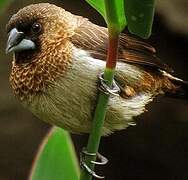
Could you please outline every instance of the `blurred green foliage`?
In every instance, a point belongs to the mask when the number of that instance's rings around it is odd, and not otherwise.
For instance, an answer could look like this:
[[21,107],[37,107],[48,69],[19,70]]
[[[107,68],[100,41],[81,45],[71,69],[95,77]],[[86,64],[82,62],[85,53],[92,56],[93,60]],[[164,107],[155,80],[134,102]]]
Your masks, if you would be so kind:
[[6,9],[8,5],[12,2],[14,1],[12,0],[0,0],[0,14],[2,14]]
[[[109,28],[109,24],[111,26],[115,26],[112,28],[118,28],[119,33],[120,32],[125,28],[126,24],[126,19],[124,11],[124,0],[120,0],[112,1],[109,3],[110,5],[110,13],[108,13],[107,8],[109,7],[105,7],[105,0],[86,0],[89,4],[99,12],[103,17],[108,25]],[[106,3],[107,6],[108,3]]]
[[69,133],[64,130],[60,128],[53,128],[50,132],[46,137],[40,149],[39,150],[36,161],[33,168],[30,179],[31,180],[78,180],[79,178],[79,173],[80,175],[78,163],[74,149]]
[[150,34],[151,35],[153,20],[155,8],[155,0],[125,0],[125,12],[127,20],[128,26],[129,31],[134,34],[143,38],[149,38]]
[[[114,23],[118,23],[118,24],[120,31],[122,31],[126,24],[126,19],[129,31],[134,34],[141,37],[142,38],[147,38],[151,35],[153,20],[155,8],[155,0],[141,0],[143,1],[137,0],[116,0],[114,5],[112,7],[117,10],[107,16],[106,12],[105,7],[105,0],[85,0],[93,7],[103,16],[107,23],[114,24]],[[108,17],[111,16],[110,21],[107,20],[107,17]],[[113,23],[111,20],[113,20],[114,19]]]

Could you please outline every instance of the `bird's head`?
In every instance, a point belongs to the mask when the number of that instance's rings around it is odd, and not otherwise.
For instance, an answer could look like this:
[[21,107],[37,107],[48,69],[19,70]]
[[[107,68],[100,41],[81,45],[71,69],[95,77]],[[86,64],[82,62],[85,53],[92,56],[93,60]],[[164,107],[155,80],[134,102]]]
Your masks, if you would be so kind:
[[7,53],[13,52],[15,55],[15,60],[16,64],[30,63],[30,62],[38,60],[45,56],[48,56],[48,53],[56,52],[58,48],[64,50],[68,51],[69,48],[65,48],[70,45],[68,45],[68,39],[74,32],[75,27],[76,29],[77,23],[76,18],[70,13],[61,8],[51,4],[45,3],[37,4],[30,5],[20,10],[14,15],[12,17],[8,23],[6,28],[8,34],[8,38],[6,50]]
[[12,52],[14,55],[12,66],[12,70],[10,76],[10,83],[12,87],[14,93],[21,99],[28,99],[28,94],[35,94],[36,92],[40,92],[49,85],[49,81],[54,83],[54,79],[64,76],[67,71],[69,66],[72,64],[73,44],[70,39],[75,33],[75,29],[79,26],[80,20],[78,19],[84,19],[77,16],[73,15],[62,8],[51,4],[45,3],[40,3],[27,6],[20,10],[14,15],[12,16],[7,25],[8,38],[6,52],[8,53]]

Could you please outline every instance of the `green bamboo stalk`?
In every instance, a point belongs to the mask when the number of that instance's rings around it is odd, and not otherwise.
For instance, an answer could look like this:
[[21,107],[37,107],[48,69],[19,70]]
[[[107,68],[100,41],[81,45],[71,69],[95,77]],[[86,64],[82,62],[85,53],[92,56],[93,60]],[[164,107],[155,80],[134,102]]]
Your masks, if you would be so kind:
[[[112,83],[114,76],[117,58],[118,44],[120,29],[120,27],[118,27],[116,14],[115,1],[117,0],[105,0],[105,5],[107,17],[107,21],[109,34],[109,41],[107,58],[106,67],[104,71],[104,79],[108,81],[107,82],[109,86],[113,84]],[[89,153],[97,153],[98,151],[99,146],[102,133],[102,130],[105,118],[109,97],[109,95],[107,95],[101,92],[99,95],[98,102],[96,107],[94,116],[92,124],[92,127],[88,141],[87,148],[86,148]],[[96,156],[86,156],[85,161],[88,167],[92,170],[94,170],[94,164],[91,163],[91,161],[95,161],[96,160]],[[83,169],[82,169],[81,173],[80,180],[91,180],[92,176],[87,172]]]

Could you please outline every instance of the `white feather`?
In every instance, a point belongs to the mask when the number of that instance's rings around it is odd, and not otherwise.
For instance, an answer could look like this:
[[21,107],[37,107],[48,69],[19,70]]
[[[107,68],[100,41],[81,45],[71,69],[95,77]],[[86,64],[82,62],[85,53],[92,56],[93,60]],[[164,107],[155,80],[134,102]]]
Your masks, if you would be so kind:
[[[101,60],[97,60],[92,58],[86,51],[79,49],[75,48],[73,52],[73,63],[65,75],[61,77],[58,81],[51,83],[44,93],[42,93],[33,99],[32,103],[29,104],[24,101],[24,105],[32,111],[38,117],[43,120],[64,128],[71,132],[76,133],[86,133],[90,131],[92,118],[96,104],[97,97],[98,93],[97,86],[98,79],[97,77],[99,73],[103,72],[105,66],[105,62]],[[149,103],[152,99],[151,94],[146,93],[144,94],[139,94],[133,98],[129,98],[125,99],[121,97],[110,97],[109,103],[104,126],[103,131],[103,135],[107,135],[114,131],[126,128],[133,120],[132,118],[139,115],[145,111],[145,105]],[[116,76],[121,76],[125,77],[129,79],[129,81],[134,80],[139,81],[144,73],[135,66],[128,64],[119,62],[117,65],[117,72]]]

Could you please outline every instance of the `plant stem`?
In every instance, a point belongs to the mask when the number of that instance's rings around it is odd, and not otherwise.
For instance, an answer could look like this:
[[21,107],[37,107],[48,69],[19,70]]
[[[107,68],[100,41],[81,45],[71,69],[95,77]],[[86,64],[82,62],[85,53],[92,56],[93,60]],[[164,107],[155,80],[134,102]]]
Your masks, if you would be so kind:
[[[107,19],[108,28],[109,36],[108,49],[106,67],[104,71],[104,79],[107,80],[107,85],[111,86],[113,81],[115,70],[118,52],[118,45],[120,29],[119,24],[116,22],[118,21],[117,16],[117,12],[115,6],[115,1],[117,0],[105,0],[105,4]],[[88,141],[87,147],[86,149],[88,153],[95,153],[95,155],[98,151],[99,146],[103,128],[109,97],[109,95],[107,95],[101,92],[99,95],[98,102],[96,107],[91,130],[90,135]],[[96,161],[96,157],[94,156],[86,156],[85,158],[85,162],[90,169],[94,171],[94,164],[91,163],[91,161]],[[80,180],[90,180],[93,178],[92,177],[88,172],[83,169],[82,169],[81,173]]]
[[[91,130],[89,138],[87,147],[87,151],[90,153],[97,153],[98,151],[100,141],[102,133],[103,126],[105,118],[109,96],[101,92],[99,95],[98,102],[96,108]],[[109,43],[108,50],[106,67],[104,73],[104,79],[107,80],[109,86],[111,85],[114,77],[116,63],[118,46],[119,33],[114,34],[114,30],[113,33],[113,37],[109,30]],[[92,170],[94,169],[94,164],[90,163],[91,161],[95,161],[97,157],[93,156],[86,156],[85,161],[88,167]],[[92,178],[90,174],[83,169],[81,173],[80,180],[91,180]]]

